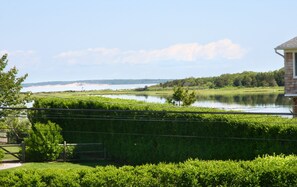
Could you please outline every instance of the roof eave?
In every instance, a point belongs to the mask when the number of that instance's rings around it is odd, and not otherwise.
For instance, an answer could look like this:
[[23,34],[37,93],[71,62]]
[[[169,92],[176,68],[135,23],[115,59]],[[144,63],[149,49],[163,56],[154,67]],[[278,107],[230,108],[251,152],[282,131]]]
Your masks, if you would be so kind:
[[297,50],[297,48],[296,47],[292,48],[287,48],[281,47],[277,47],[273,49],[278,50]]
[[273,49],[277,50],[285,50],[283,48],[277,47]]

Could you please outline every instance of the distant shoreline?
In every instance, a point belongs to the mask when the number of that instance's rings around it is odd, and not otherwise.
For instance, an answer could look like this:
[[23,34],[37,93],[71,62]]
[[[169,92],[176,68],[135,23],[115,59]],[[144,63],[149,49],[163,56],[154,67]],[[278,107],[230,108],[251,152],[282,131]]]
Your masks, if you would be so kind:
[[33,93],[44,92],[54,92],[73,91],[71,92],[80,91],[101,90],[130,90],[149,87],[157,84],[159,83],[153,83],[137,84],[127,83],[129,84],[112,84],[92,83],[88,83],[82,82],[80,83],[77,82],[73,83],[66,83],[46,84],[30,85],[22,88],[22,92],[28,92],[28,91]]
[[24,87],[39,86],[58,85],[78,84],[94,84],[113,85],[118,85],[137,84],[157,84],[162,83],[173,80],[171,79],[105,79],[103,80],[85,80],[67,81],[51,81],[45,82],[29,83],[25,83],[21,85]]

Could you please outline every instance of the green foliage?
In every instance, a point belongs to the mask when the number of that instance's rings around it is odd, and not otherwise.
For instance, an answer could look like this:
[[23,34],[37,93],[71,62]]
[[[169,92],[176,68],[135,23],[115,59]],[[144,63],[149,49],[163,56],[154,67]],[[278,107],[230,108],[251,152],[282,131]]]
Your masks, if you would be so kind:
[[[8,63],[7,53],[0,58],[0,107],[25,107],[25,105],[30,99],[30,93],[21,93],[22,85],[23,81],[25,80],[28,75],[27,74],[17,78],[18,70],[14,67],[6,71],[6,67]],[[9,129],[10,134],[14,134],[16,138],[20,138],[25,131],[23,131],[26,127],[21,126],[18,124],[24,124],[17,119],[13,120],[5,118],[9,115],[10,116],[18,116],[25,113],[19,109],[18,111],[6,110],[0,110],[0,126],[4,129]]]
[[196,100],[196,96],[194,91],[193,90],[190,94],[188,89],[183,89],[185,88],[179,86],[174,88],[174,92],[172,96],[172,98],[167,98],[167,102],[176,105],[181,106],[189,106],[195,102]]
[[29,120],[26,118],[15,118],[9,117],[11,118],[5,118],[4,121],[4,128],[10,128],[8,134],[8,139],[9,143],[21,143],[22,141],[26,136],[31,128],[31,124]]
[[179,107],[181,104],[179,103],[183,100],[184,94],[184,89],[181,87],[176,87],[175,86],[173,95],[172,97],[174,101],[178,102]]
[[1,162],[1,161],[4,157],[4,152],[1,148],[0,151],[0,164]]
[[195,102],[196,100],[196,96],[194,91],[193,90],[190,94],[189,91],[190,90],[185,90],[183,99],[182,100],[182,105],[185,106],[189,106]]
[[11,106],[19,105],[23,105],[27,102],[29,95],[29,94],[25,95],[21,95],[22,83],[26,78],[28,76],[27,74],[23,76],[19,77],[17,77],[18,70],[14,67],[9,70],[6,73],[5,70],[6,67],[8,62],[7,57],[7,53],[0,58],[0,106],[4,107]]
[[32,170],[34,169],[28,170],[24,169],[24,170],[20,169],[15,171],[10,172],[6,172],[0,173],[0,180],[1,186],[5,187],[16,186],[25,186],[48,187],[46,186],[61,187],[68,186],[75,187],[79,187],[80,181],[79,182],[80,176],[80,172],[82,173],[85,171],[74,170],[52,169],[36,170]]
[[282,67],[282,69],[271,72],[262,72],[258,73],[254,72],[246,72],[231,74],[223,74],[217,77],[195,78],[192,77],[184,79],[170,81],[160,84],[161,87],[166,88],[164,87],[186,86],[197,86],[203,88],[218,88],[234,86],[235,87],[253,87],[280,86],[284,86],[284,70]]
[[78,151],[77,152],[77,147],[75,146],[67,146],[66,149],[66,158],[69,159],[78,159],[79,157],[77,153]]
[[250,161],[203,161],[190,159],[182,163],[160,163],[156,165],[152,164],[148,164],[137,166],[125,166],[121,167],[107,166],[106,167],[98,166],[96,168],[86,169],[22,169],[0,172],[0,183],[2,187],[15,186],[104,186],[139,186],[143,187],[160,186],[211,186],[253,186],[257,187],[264,186],[296,186],[297,180],[297,156],[266,156]]
[[29,135],[26,139],[25,137],[26,151],[26,160],[29,161],[49,161],[56,160],[62,151],[62,147],[58,145],[63,141],[63,137],[60,133],[62,129],[57,124],[50,122],[46,123],[48,124],[44,124],[38,123],[34,124],[32,130],[29,131]]
[[30,112],[30,119],[34,122],[38,121],[45,122],[50,119],[63,127],[63,136],[66,141],[70,143],[104,143],[109,157],[117,161],[131,164],[152,163],[156,163],[161,161],[170,162],[176,162],[183,161],[189,158],[210,159],[219,159],[224,160],[233,159],[248,160],[264,154],[297,154],[296,146],[297,128],[296,123],[296,119],[289,119],[273,116],[260,115],[208,114],[202,112],[222,112],[221,110],[193,107],[178,107],[167,104],[155,104],[136,101],[98,97],[51,98],[40,98],[35,100],[34,107],[41,108],[87,109],[86,111],[76,110],[54,111],[56,110],[38,111]]

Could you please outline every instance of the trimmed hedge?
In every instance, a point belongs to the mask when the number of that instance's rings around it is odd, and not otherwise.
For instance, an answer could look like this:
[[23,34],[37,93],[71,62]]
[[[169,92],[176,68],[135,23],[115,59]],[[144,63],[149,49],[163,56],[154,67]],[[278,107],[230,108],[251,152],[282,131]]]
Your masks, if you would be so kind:
[[229,160],[227,159],[248,160],[253,159],[259,155],[270,154],[297,154],[297,127],[295,119],[290,119],[274,116],[252,115],[243,114],[239,115],[231,114],[212,114],[202,113],[198,114],[194,112],[219,112],[220,110],[192,107],[175,107],[171,105],[161,104],[155,104],[129,100],[102,98],[104,97],[79,97],[75,98],[40,98],[35,100],[34,107],[41,108],[86,109],[88,111],[74,110],[44,110],[32,111],[29,116],[32,122],[46,122],[50,120],[60,125],[63,130],[62,135],[67,142],[72,142],[76,143],[83,142],[104,142],[109,155],[108,156],[118,161],[131,164],[153,163],[157,163],[161,161],[170,162],[176,162],[183,161],[189,158]]
[[268,156],[263,158],[258,158],[252,161],[209,161],[189,160],[183,163],[171,164],[161,163],[157,165],[149,164],[138,166],[125,166],[117,168],[113,166],[99,167],[92,169],[73,170],[63,169],[22,169],[0,172],[0,183],[2,187],[19,186],[76,186],[74,187],[83,186],[91,187],[94,186],[130,186],[150,187],[159,186],[218,186],[251,186],[255,187],[260,186],[278,187],[283,186],[296,186],[297,182],[297,156],[289,156],[285,157],[281,156],[274,157]]

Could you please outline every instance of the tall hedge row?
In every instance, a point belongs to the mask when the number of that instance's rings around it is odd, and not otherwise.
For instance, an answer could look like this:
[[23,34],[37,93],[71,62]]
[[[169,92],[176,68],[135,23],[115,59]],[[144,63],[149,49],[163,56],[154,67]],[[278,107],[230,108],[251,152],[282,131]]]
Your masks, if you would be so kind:
[[38,187],[45,186],[64,186],[75,187],[84,186],[88,187],[97,186],[137,186],[141,187],[168,186],[233,186],[251,186],[255,187],[260,186],[278,187],[285,186],[296,186],[297,182],[297,160],[296,156],[289,156],[285,157],[270,157],[258,158],[252,161],[209,161],[189,160],[183,163],[171,164],[161,163],[157,165],[149,164],[138,166],[125,166],[117,168],[113,166],[99,167],[88,169],[37,169],[22,169],[0,172],[0,183],[2,187],[19,186],[34,186]]
[[176,107],[164,104],[155,104],[136,101],[117,99],[112,99],[94,96],[94,97],[59,98],[40,98],[35,100],[34,108],[64,109],[66,110],[39,110],[30,112],[30,119],[34,122],[45,122],[49,120],[59,124],[63,130],[62,134],[66,141],[75,143],[82,142],[104,142],[109,157],[115,160],[130,164],[155,163],[162,161],[173,162],[183,161],[189,158],[229,160],[227,159],[253,159],[259,155],[270,154],[288,154],[297,153],[297,127],[296,120],[273,116],[237,114],[207,114],[219,110],[191,107]]

